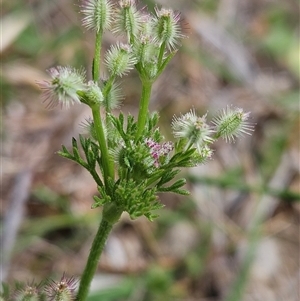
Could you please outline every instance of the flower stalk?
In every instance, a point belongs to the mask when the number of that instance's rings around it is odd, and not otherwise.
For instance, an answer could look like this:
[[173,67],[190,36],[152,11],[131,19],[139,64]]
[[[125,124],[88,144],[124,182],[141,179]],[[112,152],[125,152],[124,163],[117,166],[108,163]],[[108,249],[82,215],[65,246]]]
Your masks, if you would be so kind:
[[144,82],[142,88],[142,92],[140,102],[139,112],[137,126],[136,140],[138,140],[140,137],[145,127],[148,115],[148,110],[150,99],[152,86],[152,82]]
[[92,71],[93,75],[93,80],[94,82],[98,82],[99,78],[100,70],[101,52],[102,38],[102,31],[100,31],[96,33],[95,47],[93,63]]
[[103,168],[103,174],[105,183],[107,184],[108,177],[109,178],[114,178],[114,168],[113,163],[110,159],[107,147],[107,143],[106,140],[103,126],[100,115],[100,107],[101,106],[95,105],[90,109],[92,109],[92,113],[94,122],[94,130],[97,137],[97,139],[101,153],[101,160]]

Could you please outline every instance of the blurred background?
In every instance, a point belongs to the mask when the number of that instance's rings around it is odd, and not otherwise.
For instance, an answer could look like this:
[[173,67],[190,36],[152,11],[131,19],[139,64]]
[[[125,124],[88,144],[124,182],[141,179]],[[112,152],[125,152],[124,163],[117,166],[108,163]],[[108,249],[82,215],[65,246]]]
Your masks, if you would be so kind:
[[[174,114],[187,113],[193,106],[200,115],[208,112],[208,119],[227,105],[239,106],[251,112],[251,122],[256,124],[254,133],[231,144],[220,141],[214,144],[214,158],[204,165],[181,172],[188,178],[189,198],[170,194],[160,196],[166,206],[158,219],[151,223],[143,217],[133,222],[124,214],[109,239],[94,280],[90,301],[292,301],[299,300],[300,267],[299,262],[300,169],[299,164],[299,0],[164,0],[156,3],[182,12],[182,29],[189,38],[183,40],[180,50],[154,86],[150,108],[161,113],[160,126],[166,137],[172,139],[170,123]],[[69,110],[46,110],[41,101],[39,89],[35,82],[47,78],[46,69],[58,65],[84,66],[90,75],[94,35],[82,28],[78,2],[70,0],[12,0],[1,2],[2,39],[1,44],[1,107],[2,111],[1,144],[1,279],[13,285],[14,281],[38,282],[47,277],[58,281],[64,272],[69,276],[80,276],[101,217],[101,210],[91,210],[92,198],[97,192],[95,184],[89,174],[80,167],[56,154],[63,144],[69,147],[73,136],[77,138],[81,130],[80,123],[90,116],[88,108],[83,105],[73,107]],[[119,80],[125,96],[121,110],[136,115],[141,88],[137,74],[132,71],[129,77]],[[106,33],[103,51],[116,41],[116,37]],[[153,11],[155,1],[139,1],[139,8],[149,4],[149,10]]]

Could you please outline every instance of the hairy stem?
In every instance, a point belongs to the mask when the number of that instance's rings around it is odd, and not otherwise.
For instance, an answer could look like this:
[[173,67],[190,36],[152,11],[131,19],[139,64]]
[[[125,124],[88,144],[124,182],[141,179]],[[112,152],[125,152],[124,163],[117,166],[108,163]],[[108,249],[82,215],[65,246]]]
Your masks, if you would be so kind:
[[93,278],[97,268],[100,256],[103,250],[108,236],[113,226],[114,225],[103,219],[102,220],[98,230],[93,242],[86,266],[82,275],[78,292],[76,298],[77,301],[85,301],[88,295],[91,282]]
[[123,211],[114,204],[108,204],[104,206],[102,220],[99,227],[91,248],[87,262],[87,263],[81,278],[78,292],[76,297],[76,301],[85,301],[88,295],[91,282],[97,269],[99,259],[103,251],[105,244],[114,224],[117,223]]

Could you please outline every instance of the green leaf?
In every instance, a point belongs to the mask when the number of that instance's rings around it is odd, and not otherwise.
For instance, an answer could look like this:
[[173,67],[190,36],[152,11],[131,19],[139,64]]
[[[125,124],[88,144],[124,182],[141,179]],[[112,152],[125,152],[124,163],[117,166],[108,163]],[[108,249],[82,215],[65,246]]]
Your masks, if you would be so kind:
[[86,143],[87,138],[86,140],[82,135],[79,135],[80,143],[83,149],[85,150],[87,148]]
[[102,206],[107,203],[109,202],[107,198],[106,199],[102,198],[100,198],[97,196],[93,196],[94,202],[94,203],[91,208],[94,209],[98,207]]
[[186,183],[186,179],[182,178],[178,180],[172,185],[167,187],[159,187],[158,186],[157,191],[162,192],[172,192],[180,194],[190,194],[185,190],[178,189],[181,187],[185,185]]
[[63,144],[62,146],[63,152],[67,154],[71,155],[67,149]]
[[58,151],[57,154],[61,156],[74,161],[74,157],[69,153],[65,151]]
[[87,150],[86,154],[87,162],[90,168],[91,167],[93,169],[95,169],[96,163],[96,159],[95,155],[91,149]]
[[158,182],[157,186],[159,187],[168,182],[172,180],[180,171],[180,169],[174,169],[176,170],[165,171],[165,172],[161,178],[162,179]]
[[190,195],[190,192],[188,190],[182,189],[176,189],[171,192],[182,195]]
[[77,142],[75,138],[73,136],[72,138],[72,145],[73,155],[77,162],[80,160],[80,154],[79,154]]

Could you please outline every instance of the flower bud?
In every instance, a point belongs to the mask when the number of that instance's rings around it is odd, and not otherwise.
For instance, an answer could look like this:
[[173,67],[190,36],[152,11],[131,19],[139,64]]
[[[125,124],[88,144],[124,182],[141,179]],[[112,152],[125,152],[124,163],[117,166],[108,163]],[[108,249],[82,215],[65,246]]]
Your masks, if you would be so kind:
[[103,95],[101,90],[97,83],[94,82],[94,81],[90,81],[89,80],[88,85],[86,92],[86,96],[88,100],[89,104],[103,103]]
[[121,76],[125,74],[131,70],[136,62],[136,60],[133,54],[129,45],[120,43],[112,46],[110,50],[107,52],[105,60],[107,66],[112,76]]
[[244,113],[242,108],[235,108],[231,109],[229,105],[221,112],[220,116],[216,117],[212,122],[215,126],[216,138],[223,137],[227,141],[225,142],[230,142],[234,141],[235,137],[243,136],[243,134],[251,135],[251,132],[254,131],[252,124],[247,121],[251,112]]
[[43,91],[42,96],[44,101],[49,109],[53,108],[59,104],[63,107],[68,108],[72,104],[81,102],[79,97],[76,91],[81,91],[85,89],[85,83],[84,85],[85,78],[85,74],[83,70],[77,70],[73,68],[69,67],[62,67],[60,66],[49,69],[48,72],[53,79],[50,81],[38,81],[37,83]]
[[83,5],[81,7],[81,12],[86,16],[82,19],[82,23],[87,29],[91,29],[96,31],[97,32],[102,32],[110,27],[112,20],[112,5],[109,1],[105,0],[85,0],[84,2],[83,0]]

